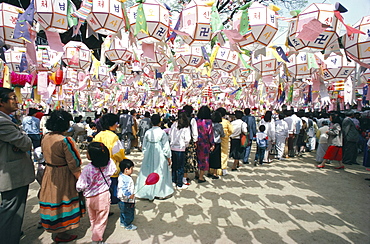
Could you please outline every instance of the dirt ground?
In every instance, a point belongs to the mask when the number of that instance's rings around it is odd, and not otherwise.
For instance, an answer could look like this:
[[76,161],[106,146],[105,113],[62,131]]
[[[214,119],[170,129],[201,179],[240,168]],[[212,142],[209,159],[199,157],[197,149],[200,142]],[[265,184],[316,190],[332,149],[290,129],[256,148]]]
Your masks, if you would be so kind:
[[[291,158],[284,161],[277,161],[257,167],[242,164],[239,170],[217,180],[207,179],[206,183],[199,184],[193,181],[189,188],[184,190],[176,190],[173,196],[167,199],[150,202],[146,200],[138,200],[136,206],[136,215],[133,223],[139,227],[136,231],[127,231],[119,226],[119,206],[110,207],[114,214],[109,219],[104,238],[108,244],[139,243],[264,243],[337,243],[370,243],[370,182],[364,179],[370,177],[370,172],[360,165],[349,165],[343,170],[334,170],[335,162],[322,169],[316,169],[314,159],[315,153],[307,153],[301,158]],[[36,227],[40,217],[37,197],[38,185],[35,181],[30,187],[23,228],[24,234],[20,244],[53,243],[50,233]],[[70,231],[69,233],[78,235],[78,239],[72,243],[91,243],[91,235],[89,219],[87,215],[82,219],[80,227]],[[140,168],[142,154],[134,150],[128,157],[135,161],[134,181]],[[359,156],[358,162],[363,163]],[[229,167],[233,163],[229,160]]]

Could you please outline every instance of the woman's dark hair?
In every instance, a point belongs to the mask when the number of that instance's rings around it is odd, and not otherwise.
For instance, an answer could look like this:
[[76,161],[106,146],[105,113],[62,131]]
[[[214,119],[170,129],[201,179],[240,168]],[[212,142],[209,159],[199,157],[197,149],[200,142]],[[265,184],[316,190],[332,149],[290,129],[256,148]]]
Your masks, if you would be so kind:
[[121,172],[124,173],[125,169],[131,169],[129,168],[134,167],[134,165],[133,161],[132,161],[128,159],[124,159],[120,162],[119,167]]
[[211,119],[211,111],[209,107],[205,105],[203,106],[199,109],[199,110],[197,115],[198,119]]
[[74,117],[74,122],[76,123],[80,123],[82,118],[78,116],[79,117]]
[[235,114],[236,119],[241,119],[243,116],[243,112],[239,110],[237,110],[236,109]]
[[109,150],[103,143],[99,142],[91,142],[88,146],[87,150],[91,160],[92,165],[96,167],[103,167],[107,166],[110,159],[110,154]]
[[186,112],[178,112],[178,123],[177,127],[180,131],[180,129],[185,128],[189,126],[189,120],[187,116]]
[[85,123],[86,122],[88,124],[90,124],[92,122],[92,118],[90,117],[86,117]]
[[225,108],[221,107],[216,110],[217,111],[222,115],[220,116],[224,117],[227,113],[227,112]]
[[339,115],[337,114],[330,114],[330,118],[331,116],[332,118],[331,122],[334,124],[338,123],[341,127],[342,123],[342,121]]
[[15,91],[13,90],[8,88],[0,87],[0,102],[4,102],[4,103],[8,102],[9,98],[9,94]]
[[119,122],[119,118],[118,115],[111,113],[107,113],[102,116],[99,121],[101,125],[103,131],[104,130],[109,130],[109,128]]
[[222,117],[220,112],[216,111],[214,111],[211,116],[211,119],[213,123],[218,123],[222,122]]
[[265,125],[260,125],[259,127],[259,131],[262,132],[264,132],[266,128]]
[[158,126],[160,124],[161,120],[161,118],[159,114],[153,114],[151,117],[151,121],[154,126]]
[[193,107],[190,105],[186,105],[183,107],[183,111],[184,109],[188,117],[190,117],[193,111]]
[[45,125],[48,130],[54,132],[58,132],[62,133],[66,131],[70,128],[70,122],[73,118],[71,114],[63,110],[54,110],[54,111],[50,113],[50,117],[49,118],[46,122],[46,125]]
[[264,121],[267,122],[271,122],[272,118],[272,112],[270,111],[266,111],[266,112],[264,116]]

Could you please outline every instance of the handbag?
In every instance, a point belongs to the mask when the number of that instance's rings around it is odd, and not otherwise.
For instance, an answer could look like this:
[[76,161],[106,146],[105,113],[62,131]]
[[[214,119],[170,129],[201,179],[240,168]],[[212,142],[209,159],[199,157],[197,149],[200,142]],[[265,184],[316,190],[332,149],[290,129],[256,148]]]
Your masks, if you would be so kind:
[[249,138],[249,132],[246,133],[246,134],[242,132],[240,135],[240,143],[241,147],[248,147],[250,139]]

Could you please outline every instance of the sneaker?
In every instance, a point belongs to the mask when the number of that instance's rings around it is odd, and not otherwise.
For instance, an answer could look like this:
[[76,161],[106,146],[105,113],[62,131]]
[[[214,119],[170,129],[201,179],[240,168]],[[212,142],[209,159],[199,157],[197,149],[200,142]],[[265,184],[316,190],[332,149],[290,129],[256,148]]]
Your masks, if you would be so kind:
[[228,175],[228,171],[225,169],[222,170],[222,175],[224,176]]
[[125,227],[126,230],[136,230],[137,228],[138,227],[132,224],[128,225],[130,226]]
[[179,190],[186,189],[189,187],[186,185],[182,185],[181,187],[179,186],[175,187]]

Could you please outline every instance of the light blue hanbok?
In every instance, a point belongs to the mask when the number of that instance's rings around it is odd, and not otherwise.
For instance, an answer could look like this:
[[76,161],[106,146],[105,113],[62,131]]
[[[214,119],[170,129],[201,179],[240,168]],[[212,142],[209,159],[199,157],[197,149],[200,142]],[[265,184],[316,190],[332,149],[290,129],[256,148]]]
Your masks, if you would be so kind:
[[[152,200],[156,197],[163,198],[171,195],[174,191],[172,183],[172,177],[170,171],[170,167],[168,164],[167,158],[171,158],[171,151],[169,142],[166,134],[159,126],[155,126],[146,132],[144,138],[142,148],[144,155],[143,160],[137,180],[135,189],[139,190],[142,186],[143,187],[135,196],[138,198],[142,198]],[[159,181],[153,185],[145,185],[145,182],[148,175],[154,172],[156,172],[160,177]]]

